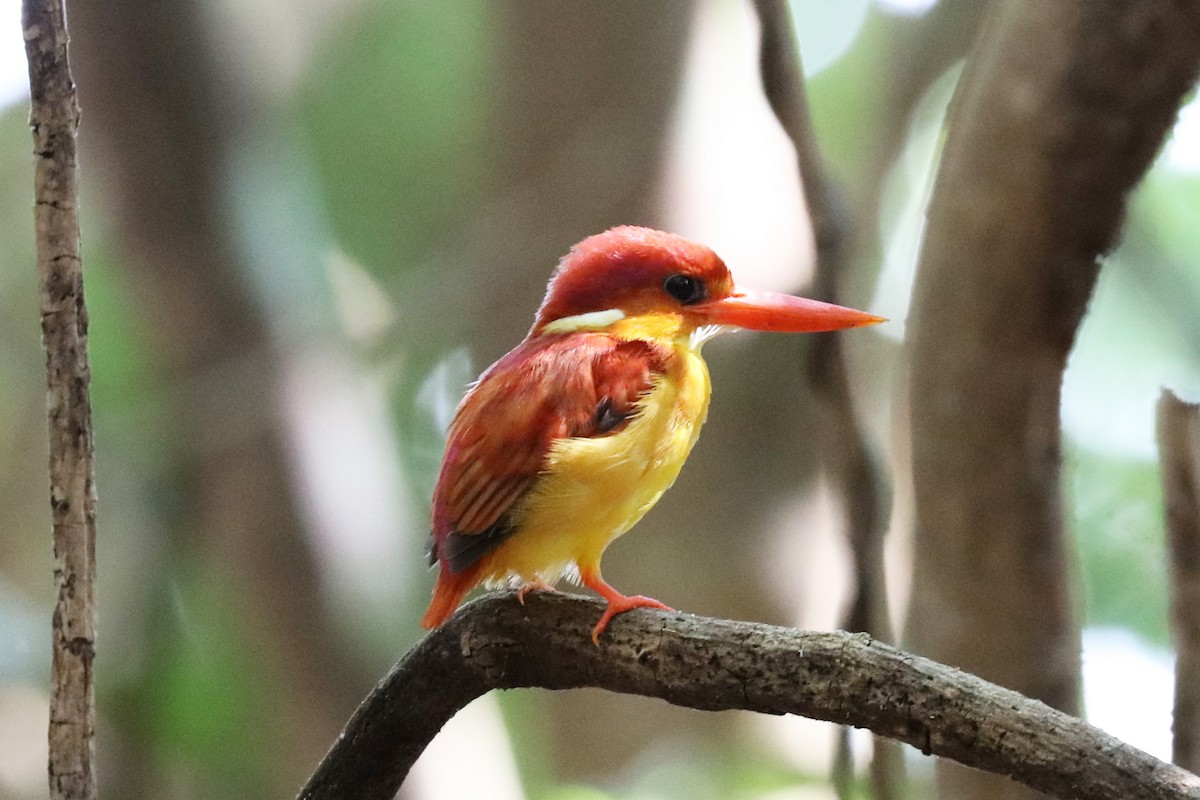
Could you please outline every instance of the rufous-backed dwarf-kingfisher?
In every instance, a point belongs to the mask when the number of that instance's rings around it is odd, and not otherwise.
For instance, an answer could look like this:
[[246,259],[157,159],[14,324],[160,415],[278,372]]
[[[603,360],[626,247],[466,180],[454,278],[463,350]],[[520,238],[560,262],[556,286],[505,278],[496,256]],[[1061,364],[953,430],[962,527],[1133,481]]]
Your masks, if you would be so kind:
[[736,287],[726,266],[712,250],[675,235],[640,227],[618,227],[583,240],[563,259],[553,275],[530,332],[522,342],[485,371],[461,401],[451,424],[432,506],[431,564],[440,565],[436,588],[421,624],[432,629],[447,620],[470,590],[481,583],[520,585],[519,598],[532,589],[549,589],[563,575],[573,575],[609,603],[592,634],[596,642],[613,616],[638,607],[670,608],[649,597],[623,595],[602,579],[599,560],[609,544],[636,524],[674,482],[706,419],[711,379],[699,350],[716,333],[737,328],[765,331],[816,332],[871,325],[884,319],[864,312],[808,299]]

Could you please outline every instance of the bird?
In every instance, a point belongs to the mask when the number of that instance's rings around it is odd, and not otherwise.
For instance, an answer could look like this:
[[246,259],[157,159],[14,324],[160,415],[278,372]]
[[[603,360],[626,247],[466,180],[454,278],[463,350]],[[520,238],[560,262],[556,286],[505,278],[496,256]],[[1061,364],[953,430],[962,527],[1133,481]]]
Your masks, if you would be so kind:
[[815,332],[874,325],[883,317],[828,303],[737,286],[724,262],[710,248],[676,235],[644,227],[620,226],[583,239],[558,263],[526,338],[483,372],[468,389],[452,418],[432,501],[429,561],[439,569],[433,595],[421,623],[427,630],[443,625],[475,586],[516,586],[520,601],[532,590],[552,590],[559,579],[569,577],[598,593],[608,603],[591,635],[595,644],[614,616],[638,607],[674,610],[652,597],[624,595],[605,581],[600,568],[601,555],[614,540],[632,528],[675,481],[707,417],[712,384],[700,348],[716,334],[735,329],[782,332]]

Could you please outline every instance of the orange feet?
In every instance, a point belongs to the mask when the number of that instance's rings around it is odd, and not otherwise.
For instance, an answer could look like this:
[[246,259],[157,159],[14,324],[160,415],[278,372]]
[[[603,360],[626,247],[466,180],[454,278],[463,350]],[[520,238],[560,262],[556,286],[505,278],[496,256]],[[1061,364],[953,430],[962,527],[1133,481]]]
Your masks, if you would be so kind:
[[667,611],[675,610],[655,599],[643,596],[627,596],[622,594],[602,579],[598,569],[581,569],[580,573],[583,584],[595,591],[607,600],[608,605],[592,633],[592,641],[598,646],[600,636],[614,616],[638,608],[654,608]]
[[638,608],[654,608],[667,611],[673,611],[674,609],[655,599],[643,596],[627,596],[619,595],[608,598],[608,605],[594,629],[592,635],[593,642],[598,645],[600,636],[604,631],[612,618],[621,613]]
[[544,591],[553,592],[557,591],[555,587],[539,577],[533,580],[525,582],[518,588],[516,593],[518,601],[524,606],[525,596],[531,591]]

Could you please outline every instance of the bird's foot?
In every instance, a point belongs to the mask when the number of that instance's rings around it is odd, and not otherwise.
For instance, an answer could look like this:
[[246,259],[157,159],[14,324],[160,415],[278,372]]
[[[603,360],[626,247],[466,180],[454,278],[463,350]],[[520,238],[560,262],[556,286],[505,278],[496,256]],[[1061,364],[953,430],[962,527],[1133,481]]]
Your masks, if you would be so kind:
[[617,615],[638,608],[652,608],[667,611],[674,611],[674,609],[655,599],[644,596],[627,596],[616,594],[606,596],[608,604],[599,621],[593,630],[592,637],[594,644],[599,645],[599,638],[606,628],[609,622]]
[[557,592],[556,588],[543,579],[539,577],[529,581],[524,582],[517,590],[516,595],[519,602],[524,605],[526,595],[531,591],[540,591]]

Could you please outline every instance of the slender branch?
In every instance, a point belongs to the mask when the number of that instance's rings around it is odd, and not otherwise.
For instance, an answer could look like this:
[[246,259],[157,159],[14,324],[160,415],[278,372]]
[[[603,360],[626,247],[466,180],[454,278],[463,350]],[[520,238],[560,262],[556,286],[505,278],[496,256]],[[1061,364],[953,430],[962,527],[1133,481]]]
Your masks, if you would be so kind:
[[1165,389],[1158,402],[1157,424],[1172,581],[1172,621],[1176,642],[1175,692],[1173,734],[1173,762],[1194,772],[1200,769],[1200,405],[1186,403]]
[[[827,464],[843,495],[858,581],[849,627],[890,639],[882,572],[882,547],[883,527],[879,512],[882,479],[855,419],[844,355],[838,335],[831,335],[815,340],[811,372],[813,388],[822,402],[822,411],[827,423],[821,427]],[[815,293],[826,301],[838,302],[838,276],[844,271],[848,253],[850,221],[832,181],[828,178],[812,129],[802,68],[786,0],[755,0],[761,27],[760,68],[765,96],[793,145],[800,168],[800,177],[818,251]]]
[[62,0],[24,0],[22,20],[31,88],[31,123],[34,139],[37,252],[43,338],[47,369],[50,489],[57,597],[53,618],[52,680],[49,737],[49,779],[52,799],[89,800],[96,797],[94,754],[95,713],[92,674],[95,628],[95,497],[87,338],[88,315],[84,303],[77,208],[76,141],[79,113],[67,53],[68,40]]
[[617,617],[597,648],[587,635],[602,609],[598,600],[541,592],[520,605],[511,594],[490,594],[466,606],[451,621],[419,642],[367,697],[299,796],[304,800],[391,799],[420,753],[455,712],[488,690],[536,687],[556,690],[589,687],[667,700],[673,704],[703,710],[745,709],[772,714],[795,714],[860,727],[977,768],[1008,775],[1054,797],[1128,800],[1200,797],[1200,778],[1156,759],[1075,718],[963,672],[899,650],[863,634],[804,632],[780,627],[639,610]]
[[[823,421],[819,428],[823,462],[840,495],[854,565],[855,589],[843,627],[889,641],[893,640],[887,607],[883,551],[885,526],[881,497],[886,491],[885,481],[855,416],[844,348],[840,334],[830,334],[813,342],[808,373]],[[827,171],[812,128],[803,69],[787,0],[754,0],[760,24],[760,72],[764,94],[796,152],[802,188],[817,248],[817,266],[813,292],[827,302],[839,302],[839,283],[850,254],[851,221],[838,192]],[[876,800],[891,800],[903,795],[904,770],[902,754],[891,742],[877,741],[872,762],[871,777]],[[849,796],[852,770],[848,732],[843,731],[833,774],[840,796]]]

